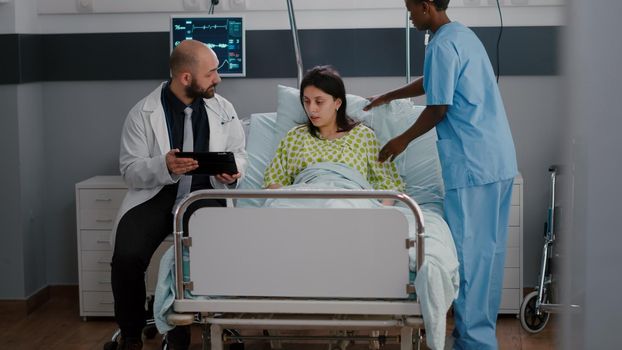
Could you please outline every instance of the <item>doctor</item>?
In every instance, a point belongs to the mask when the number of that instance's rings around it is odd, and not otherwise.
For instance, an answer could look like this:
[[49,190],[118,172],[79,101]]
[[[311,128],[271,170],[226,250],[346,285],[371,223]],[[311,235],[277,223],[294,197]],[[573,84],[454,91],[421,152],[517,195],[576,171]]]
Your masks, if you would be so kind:
[[[173,232],[173,205],[191,190],[234,187],[245,169],[247,162],[243,129],[232,105],[225,99],[215,93],[215,87],[221,80],[217,71],[219,63],[215,54],[210,48],[197,41],[187,40],[178,45],[169,58],[171,77],[133,107],[127,116],[122,132],[120,152],[120,171],[129,189],[124,199],[115,224],[116,238],[114,242],[111,277],[115,305],[115,317],[122,334],[120,349],[142,349],[141,335],[145,322],[145,273],[153,253],[166,236]],[[229,151],[234,153],[237,167],[240,172],[232,175],[222,174],[211,177],[206,175],[183,176],[198,167],[197,161],[189,158],[177,158],[174,154],[180,151]],[[188,327],[177,327],[169,333],[169,349],[187,349],[190,340]],[[194,206],[225,206],[227,202],[220,200],[204,200]]]
[[423,77],[403,87],[371,98],[366,110],[395,99],[425,95],[427,106],[418,119],[408,130],[388,142],[380,151],[379,161],[392,160],[405,149],[410,142],[436,126],[439,140],[437,144],[446,192],[444,201],[445,215],[455,241],[460,263],[460,293],[454,304],[455,326],[453,334],[455,349],[498,349],[495,332],[501,294],[511,194],[513,179],[517,172],[515,150],[509,126],[492,67],[483,45],[471,30],[459,23],[450,21],[445,12],[450,0],[404,0],[413,24],[419,30],[430,30],[434,35],[426,49]]

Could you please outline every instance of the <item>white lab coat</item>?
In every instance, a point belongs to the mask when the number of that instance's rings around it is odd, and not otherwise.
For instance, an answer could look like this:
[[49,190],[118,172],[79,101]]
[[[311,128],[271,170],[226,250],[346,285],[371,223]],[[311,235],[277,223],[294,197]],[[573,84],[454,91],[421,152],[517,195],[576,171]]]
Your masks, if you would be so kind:
[[[124,214],[134,207],[145,202],[153,197],[161,190],[163,186],[176,183],[182,176],[170,174],[166,165],[165,154],[171,150],[166,120],[161,98],[162,84],[133,107],[126,118],[122,133],[120,151],[120,171],[123,178],[128,187],[128,191],[122,203],[114,224],[111,239],[111,244],[114,248],[114,240],[118,223]],[[204,100],[207,111],[210,131],[209,144],[209,151],[215,152],[226,151],[234,153],[237,168],[243,177],[247,164],[247,155],[245,149],[245,138],[242,125],[231,103],[217,94],[212,98]],[[229,188],[210,176],[212,186],[216,189]],[[231,200],[226,202],[231,207]]]

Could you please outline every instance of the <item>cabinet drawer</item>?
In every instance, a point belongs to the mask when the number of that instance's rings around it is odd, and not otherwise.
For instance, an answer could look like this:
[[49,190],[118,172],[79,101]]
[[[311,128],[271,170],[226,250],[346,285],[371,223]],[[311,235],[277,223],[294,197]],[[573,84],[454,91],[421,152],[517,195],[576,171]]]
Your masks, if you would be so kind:
[[115,209],[86,209],[80,210],[80,229],[90,229],[111,230],[113,226],[114,220],[116,217],[118,209],[114,208]]
[[520,247],[520,227],[513,226],[509,226],[508,229],[507,247],[509,248]]
[[112,209],[116,210],[119,208],[127,190],[123,189],[79,189],[79,204],[81,209]]
[[110,271],[111,269],[110,265],[112,256],[112,251],[83,251],[81,255],[81,267],[83,271]]
[[506,251],[505,267],[513,267],[518,268],[520,267],[520,263],[519,248],[507,248]]
[[520,296],[519,289],[503,289],[502,294],[500,308],[503,312],[504,309],[516,310],[517,312],[520,307]]
[[100,312],[113,314],[114,310],[114,300],[112,292],[83,292],[82,294],[83,300],[82,304],[85,312]]
[[512,192],[511,205],[515,206],[519,206],[521,202],[521,197],[520,199],[521,191],[520,192],[521,185],[514,184],[513,187]]
[[516,227],[520,226],[520,206],[511,206],[510,209],[509,226],[512,227],[512,226]]
[[82,283],[81,287],[83,291],[94,291],[111,292],[111,273],[107,271],[82,271]]
[[516,289],[520,288],[520,269],[518,268],[504,268],[503,288],[516,288]]
[[113,250],[110,241],[111,231],[103,230],[80,230],[80,249],[84,251],[86,250],[101,251],[108,251]]

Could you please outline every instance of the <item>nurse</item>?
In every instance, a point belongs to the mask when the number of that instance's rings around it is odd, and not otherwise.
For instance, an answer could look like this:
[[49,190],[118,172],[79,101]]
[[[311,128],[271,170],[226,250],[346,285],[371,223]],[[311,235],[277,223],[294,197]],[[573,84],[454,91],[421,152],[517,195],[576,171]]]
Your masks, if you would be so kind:
[[517,173],[515,150],[506,115],[490,61],[482,44],[474,33],[462,24],[450,21],[446,13],[449,0],[404,0],[412,22],[418,30],[431,30],[433,36],[425,52],[424,75],[416,81],[397,89],[371,98],[366,110],[395,99],[426,95],[426,107],[418,119],[410,128],[387,143],[379,153],[379,161],[391,160],[404,151],[410,142],[436,126],[438,137],[437,146],[441,163],[445,188],[445,216],[454,237],[460,263],[460,293],[454,304],[455,326],[453,334],[455,349],[498,349],[495,330],[501,295],[511,194],[513,179]]

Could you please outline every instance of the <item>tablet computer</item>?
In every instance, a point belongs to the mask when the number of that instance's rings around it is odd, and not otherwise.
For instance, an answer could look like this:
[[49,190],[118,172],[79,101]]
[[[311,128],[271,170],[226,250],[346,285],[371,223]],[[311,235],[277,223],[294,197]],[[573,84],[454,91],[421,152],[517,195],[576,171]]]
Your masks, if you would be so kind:
[[236,174],[238,172],[233,152],[178,152],[174,154],[179,158],[191,158],[197,160],[199,164],[198,168],[185,174],[192,175],[214,175],[226,173],[227,174]]

